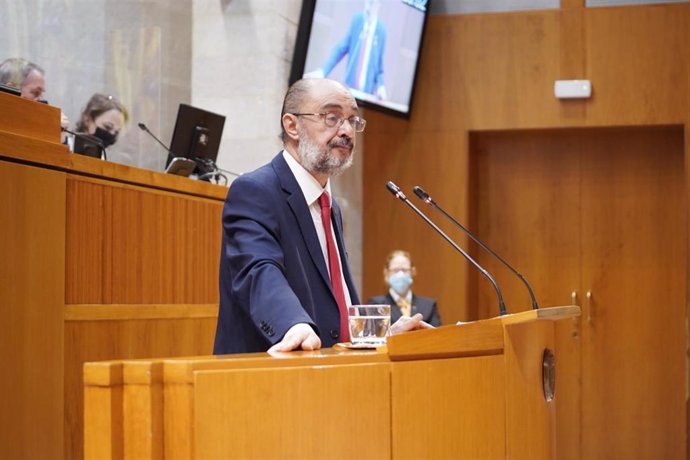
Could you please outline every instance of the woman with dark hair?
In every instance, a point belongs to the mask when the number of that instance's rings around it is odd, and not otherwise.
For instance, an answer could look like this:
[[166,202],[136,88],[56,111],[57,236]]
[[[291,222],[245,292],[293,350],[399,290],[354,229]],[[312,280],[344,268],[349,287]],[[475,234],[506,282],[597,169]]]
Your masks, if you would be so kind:
[[113,145],[117,140],[117,136],[125,124],[128,120],[128,115],[127,111],[119,101],[111,96],[96,93],[91,97],[81,115],[76,127],[76,131],[92,135],[97,137],[102,141],[104,148]]

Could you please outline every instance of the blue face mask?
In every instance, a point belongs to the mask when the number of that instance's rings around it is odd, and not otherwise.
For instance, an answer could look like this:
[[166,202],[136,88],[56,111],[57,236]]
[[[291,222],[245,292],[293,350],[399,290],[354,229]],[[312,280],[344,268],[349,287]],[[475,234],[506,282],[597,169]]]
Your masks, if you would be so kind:
[[388,277],[388,282],[389,286],[397,293],[401,295],[405,294],[411,285],[413,280],[410,274],[402,272],[397,272]]

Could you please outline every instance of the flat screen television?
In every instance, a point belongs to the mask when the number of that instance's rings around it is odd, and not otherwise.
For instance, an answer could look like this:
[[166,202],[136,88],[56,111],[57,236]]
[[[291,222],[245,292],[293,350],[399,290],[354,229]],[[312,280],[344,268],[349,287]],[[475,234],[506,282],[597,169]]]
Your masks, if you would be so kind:
[[325,77],[337,80],[345,84],[362,106],[373,108],[407,118],[410,116],[421,47],[428,15],[430,0],[303,0],[290,77],[290,85],[302,77],[320,78]]
[[166,166],[176,157],[188,158],[197,162],[197,172],[202,174],[212,167],[215,168],[215,163],[218,153],[225,121],[225,116],[211,112],[189,105],[180,103],[178,110],[176,122],[172,137],[170,148],[170,154]]

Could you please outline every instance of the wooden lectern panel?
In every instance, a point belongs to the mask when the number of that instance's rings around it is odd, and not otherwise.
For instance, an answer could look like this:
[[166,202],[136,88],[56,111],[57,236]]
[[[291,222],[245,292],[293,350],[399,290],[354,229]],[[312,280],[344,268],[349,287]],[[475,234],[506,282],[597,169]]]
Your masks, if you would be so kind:
[[195,442],[197,459],[223,458],[300,459],[383,459],[391,456],[390,415],[391,396],[388,364],[363,364],[361,365],[327,366],[198,372],[195,381]]
[[52,171],[0,161],[0,194],[3,198],[0,210],[0,317],[3,327],[0,337],[0,367],[2,374],[0,381],[0,458],[55,458],[55,453],[62,450],[63,335],[62,330],[62,300],[64,296],[64,194],[65,174]]
[[396,363],[392,365],[391,382],[393,398],[392,413],[393,459],[505,459],[506,444],[504,418],[506,402],[505,395],[504,361],[502,355],[436,360],[425,360]]

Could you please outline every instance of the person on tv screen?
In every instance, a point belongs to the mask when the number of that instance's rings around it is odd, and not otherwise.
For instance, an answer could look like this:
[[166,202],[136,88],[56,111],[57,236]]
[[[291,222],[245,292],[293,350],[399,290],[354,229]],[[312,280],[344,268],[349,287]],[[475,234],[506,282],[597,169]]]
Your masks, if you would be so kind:
[[[270,351],[313,350],[349,341],[347,306],[360,303],[351,275],[344,245],[342,217],[338,202],[332,198],[330,179],[348,168],[352,163],[357,132],[364,132],[365,120],[360,117],[357,103],[343,83],[328,79],[302,79],[294,83],[286,93],[281,114],[283,149],[268,164],[237,178],[229,189],[222,213],[222,235],[219,279],[220,303],[213,354],[240,353]],[[390,327],[392,334],[431,326],[422,321],[422,314],[400,319]]]
[[383,272],[385,282],[389,289],[387,294],[373,297],[368,300],[367,304],[387,304],[391,306],[391,321],[395,321],[403,316],[407,317],[417,314],[421,314],[424,321],[434,326],[440,326],[441,322],[437,309],[436,300],[432,298],[419,296],[413,293],[412,288],[413,280],[417,273],[409,252],[401,250],[395,250],[388,255]]
[[80,119],[76,126],[76,131],[92,135],[98,138],[106,148],[116,143],[118,135],[124,126],[128,119],[128,115],[127,111],[121,103],[112,96],[96,93],[89,100],[80,117]]
[[348,59],[345,72],[344,83],[351,88],[376,96],[380,101],[387,98],[384,82],[384,57],[386,41],[386,30],[378,16],[380,5],[380,0],[365,0],[364,9],[353,15],[347,34],[335,45],[328,58],[320,69],[304,74],[308,78],[320,78],[327,77],[339,62],[347,55]]

